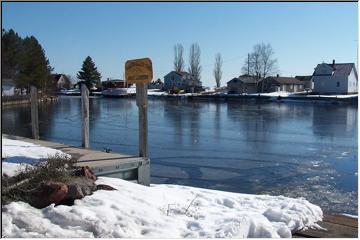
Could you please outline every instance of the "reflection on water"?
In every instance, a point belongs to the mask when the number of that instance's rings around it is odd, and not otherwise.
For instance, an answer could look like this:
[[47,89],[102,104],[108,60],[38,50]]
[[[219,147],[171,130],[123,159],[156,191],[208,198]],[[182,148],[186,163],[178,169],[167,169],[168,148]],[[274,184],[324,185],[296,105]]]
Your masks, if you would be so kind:
[[[152,163],[151,168],[152,182],[182,184],[238,192],[280,194],[293,197],[304,197],[322,207],[325,211],[357,214],[357,106],[307,103],[271,103],[251,101],[216,102],[202,102],[167,99],[149,99],[149,150]],[[138,117],[135,99],[116,99],[92,98],[90,102],[90,143],[92,147],[101,150],[106,147],[116,151],[132,154],[138,154]],[[61,97],[58,103],[42,105],[39,113],[41,138],[79,146],[81,142],[80,97]],[[3,132],[31,137],[30,112],[29,106],[5,107],[2,112]]]

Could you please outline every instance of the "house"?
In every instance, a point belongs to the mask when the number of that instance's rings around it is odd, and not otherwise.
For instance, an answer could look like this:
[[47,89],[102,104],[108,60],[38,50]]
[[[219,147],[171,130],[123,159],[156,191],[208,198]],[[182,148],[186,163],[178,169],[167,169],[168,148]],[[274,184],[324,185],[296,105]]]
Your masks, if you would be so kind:
[[105,88],[127,88],[131,86],[132,85],[125,82],[127,81],[120,79],[112,79],[108,78],[107,80],[102,82],[102,86]]
[[159,89],[159,90],[163,89],[164,85],[164,83],[159,79],[155,80],[157,81],[152,81],[152,82],[148,84],[148,89]]
[[304,89],[307,91],[312,90],[314,86],[313,87],[312,75],[308,76],[295,76],[295,78],[299,80],[303,83],[304,83]]
[[2,79],[1,84],[1,88],[2,96],[11,96],[15,95],[15,84],[13,80],[14,79]]
[[200,81],[196,81],[191,75],[190,73],[182,71],[183,72],[172,71],[171,72],[164,76],[164,89],[166,90],[170,90],[175,88],[179,89],[184,90],[187,92],[197,92],[202,91],[203,87],[202,89],[201,83]]
[[246,74],[247,75],[242,75],[227,82],[227,85],[228,93],[242,94],[243,93],[254,93],[258,92],[257,83],[257,78],[254,77]]
[[262,89],[262,92],[276,92],[280,91],[293,92],[300,92],[304,91],[304,83],[299,80],[295,78],[289,77],[279,77],[278,75],[275,77],[268,77],[262,80],[259,84],[259,88]]
[[64,89],[70,89],[71,87],[71,82],[69,78],[64,74],[52,74],[51,76],[53,80],[53,88],[57,90]]
[[358,77],[356,69],[354,63],[335,63],[335,60],[333,60],[332,64],[323,63],[317,65],[313,74],[313,78],[314,86],[313,92],[321,94],[346,94],[357,93],[358,81]]

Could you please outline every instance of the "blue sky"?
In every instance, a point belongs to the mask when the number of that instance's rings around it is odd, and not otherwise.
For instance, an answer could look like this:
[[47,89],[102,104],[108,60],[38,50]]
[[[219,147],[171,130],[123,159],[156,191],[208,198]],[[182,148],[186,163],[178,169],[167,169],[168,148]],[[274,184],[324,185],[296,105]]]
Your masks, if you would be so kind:
[[278,60],[280,75],[289,76],[312,74],[313,70],[317,63],[330,62],[334,59],[338,62],[357,62],[358,20],[357,3],[203,3],[77,3],[73,2],[53,3],[6,3],[2,2],[3,29],[12,28],[22,36],[34,35],[41,43],[51,64],[55,68],[55,72],[69,74],[75,77],[87,55],[91,55],[102,75],[104,81],[107,77],[122,78],[125,61],[132,58],[149,57],[153,60],[154,79],[160,78],[173,69],[173,46],[177,43],[183,44],[185,51],[185,62],[188,63],[188,50],[191,44],[197,42],[201,49],[202,79],[204,86],[215,86],[215,81],[212,72],[216,53],[221,52],[224,61],[222,85],[232,78],[239,75],[244,61],[254,45],[262,42],[271,44]]

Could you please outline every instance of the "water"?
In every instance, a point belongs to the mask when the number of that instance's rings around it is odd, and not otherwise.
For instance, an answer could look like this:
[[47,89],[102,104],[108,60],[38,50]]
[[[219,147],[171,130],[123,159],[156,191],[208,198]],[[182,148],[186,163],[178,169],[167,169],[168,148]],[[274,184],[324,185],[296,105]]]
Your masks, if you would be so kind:
[[[341,104],[311,103],[278,103],[247,101],[217,102],[158,99],[149,99],[149,152],[151,159],[151,169],[152,183],[164,183],[179,184],[244,193],[273,194],[294,197],[304,197],[310,201],[321,206],[325,212],[357,214],[357,106]],[[135,99],[119,99],[91,98],[90,103],[90,143],[92,148],[103,150],[104,147],[128,154],[138,154],[138,117]],[[40,138],[78,146],[81,144],[80,97],[61,97],[57,103],[41,105],[39,110]],[[2,126],[5,133],[31,137],[30,106],[3,107],[2,116]]]

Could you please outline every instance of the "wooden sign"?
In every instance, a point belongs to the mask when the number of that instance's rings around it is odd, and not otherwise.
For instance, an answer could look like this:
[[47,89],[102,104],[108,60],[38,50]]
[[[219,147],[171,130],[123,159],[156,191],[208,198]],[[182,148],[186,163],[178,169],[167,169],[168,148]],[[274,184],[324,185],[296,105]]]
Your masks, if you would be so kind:
[[127,82],[128,83],[132,84],[133,83],[137,84],[140,83],[150,83],[153,77],[152,63],[150,59],[148,58],[144,58],[140,59],[128,60],[125,64],[125,78]]

